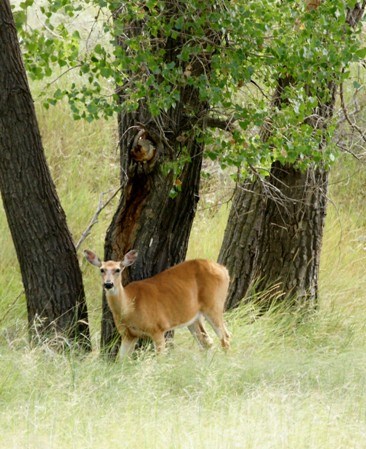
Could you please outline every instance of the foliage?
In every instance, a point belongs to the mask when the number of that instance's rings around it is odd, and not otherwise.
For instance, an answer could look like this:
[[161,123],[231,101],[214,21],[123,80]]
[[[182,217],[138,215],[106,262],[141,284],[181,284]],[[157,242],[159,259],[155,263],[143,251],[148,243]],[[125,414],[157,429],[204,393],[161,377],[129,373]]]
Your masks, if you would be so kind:
[[[329,101],[329,86],[332,82],[339,83],[349,76],[349,64],[364,59],[365,51],[359,40],[359,30],[355,31],[346,24],[348,9],[354,7],[356,2],[343,0],[323,1],[316,10],[309,11],[304,0],[281,2],[276,0],[248,1],[209,1],[191,0],[187,2],[154,0],[140,1],[90,0],[48,0],[38,4],[36,0],[25,0],[16,9],[17,23],[22,42],[25,62],[30,77],[36,80],[58,76],[70,70],[77,71],[81,80],[68,86],[46,89],[43,101],[46,108],[67,97],[75,119],[85,118],[90,121],[102,116],[108,117],[119,111],[135,111],[142,100],[148,105],[151,115],[156,117],[177,106],[184,86],[194,86],[199,92],[201,100],[209,104],[210,116],[220,117],[225,124],[234,123],[230,136],[225,131],[206,130],[205,139],[209,146],[208,157],[220,160],[223,166],[241,167],[246,164],[265,168],[274,160],[306,166],[310,163],[331,162],[335,159],[335,148],[319,151],[320,143],[329,139],[333,132],[332,123],[312,124],[311,119],[317,116],[317,109]],[[270,100],[279,78],[291,76],[291,81],[281,94],[281,108],[275,107]],[[259,130],[268,118],[271,122],[272,133],[266,143],[259,136]],[[205,65],[205,54],[212,54],[209,71],[202,73],[195,71],[195,64]],[[95,18],[82,29],[75,25],[91,9]],[[36,10],[42,26],[32,27],[29,15]],[[195,127],[202,129],[205,117],[195,117]],[[116,92],[123,93],[122,102]],[[174,58],[167,54],[170,47]]]

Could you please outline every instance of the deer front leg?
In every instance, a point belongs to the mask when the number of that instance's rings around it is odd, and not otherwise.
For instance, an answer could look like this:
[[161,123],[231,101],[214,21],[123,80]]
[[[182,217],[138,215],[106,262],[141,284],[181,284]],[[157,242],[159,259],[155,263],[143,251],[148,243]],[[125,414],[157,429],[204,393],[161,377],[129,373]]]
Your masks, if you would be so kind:
[[132,353],[135,347],[138,338],[135,337],[131,335],[130,335],[127,330],[124,336],[123,336],[120,350],[119,354],[120,360],[124,359]]
[[164,352],[166,348],[166,343],[164,335],[164,333],[157,333],[151,336],[151,337],[154,343],[155,348],[157,353],[160,354]]

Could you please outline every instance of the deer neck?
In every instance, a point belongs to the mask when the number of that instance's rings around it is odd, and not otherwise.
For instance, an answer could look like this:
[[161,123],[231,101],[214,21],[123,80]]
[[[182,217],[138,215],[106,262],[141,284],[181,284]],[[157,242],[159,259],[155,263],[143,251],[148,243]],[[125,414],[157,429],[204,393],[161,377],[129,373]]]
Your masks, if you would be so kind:
[[121,283],[110,290],[106,292],[106,296],[108,304],[111,310],[114,317],[120,321],[133,310],[133,302],[129,299],[127,294]]

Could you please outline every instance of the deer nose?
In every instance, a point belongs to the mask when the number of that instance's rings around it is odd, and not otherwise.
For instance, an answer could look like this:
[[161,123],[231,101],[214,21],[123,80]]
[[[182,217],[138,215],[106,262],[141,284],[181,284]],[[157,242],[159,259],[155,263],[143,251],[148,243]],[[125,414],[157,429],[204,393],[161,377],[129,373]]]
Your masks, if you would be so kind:
[[104,287],[108,290],[112,288],[113,288],[114,285],[113,282],[108,281],[104,283]]

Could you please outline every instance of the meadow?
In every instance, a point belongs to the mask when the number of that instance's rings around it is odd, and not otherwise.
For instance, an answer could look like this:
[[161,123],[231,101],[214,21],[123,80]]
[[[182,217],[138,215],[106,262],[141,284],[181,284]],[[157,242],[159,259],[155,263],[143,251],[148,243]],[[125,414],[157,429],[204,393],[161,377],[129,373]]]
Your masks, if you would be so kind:
[[[283,306],[276,306],[260,317],[255,307],[249,303],[226,315],[228,326],[233,335],[231,349],[226,355],[221,351],[215,338],[215,348],[207,352],[200,351],[186,329],[177,331],[175,346],[167,355],[156,357],[148,352],[121,363],[109,363],[101,359],[98,352],[101,308],[101,285],[95,271],[81,258],[83,248],[90,248],[102,255],[105,232],[116,206],[116,199],[105,208],[91,234],[79,250],[88,304],[94,352],[84,357],[56,353],[47,344],[37,348],[29,347],[27,339],[26,307],[18,264],[4,213],[0,211],[0,448],[13,449],[125,448],[130,449],[179,448],[210,449],[293,449],[364,449],[366,439],[366,342],[365,333],[366,311],[366,228],[365,199],[366,172],[362,163],[343,157],[332,169],[329,206],[322,253],[319,308],[309,315]],[[106,197],[118,188],[119,180],[117,134],[114,120],[89,123],[72,121],[66,105],[60,104],[48,111],[37,109],[46,154],[75,242],[80,238],[96,209],[102,192],[107,192]],[[225,226],[229,206],[216,204],[219,198],[211,196],[210,182],[206,181],[190,242],[188,257],[216,258]],[[231,185],[226,182],[221,192],[230,191]]]

